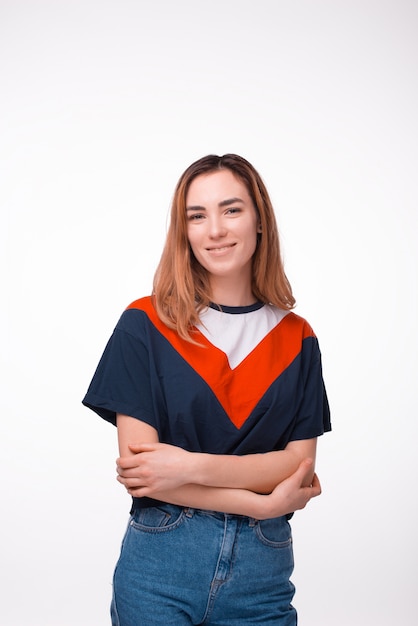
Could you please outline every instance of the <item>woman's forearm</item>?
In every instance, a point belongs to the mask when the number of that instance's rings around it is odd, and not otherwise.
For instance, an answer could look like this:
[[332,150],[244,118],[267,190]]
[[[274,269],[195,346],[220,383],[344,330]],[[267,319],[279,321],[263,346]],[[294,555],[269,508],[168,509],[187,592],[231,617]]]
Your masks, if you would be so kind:
[[198,484],[209,486],[226,487],[241,489],[246,489],[262,494],[269,494],[277,484],[289,477],[299,465],[301,458],[289,450],[283,450],[259,454],[239,455],[223,455],[197,454],[192,460],[190,468],[190,474]]
[[316,439],[307,440],[292,442],[283,450],[257,454],[240,455],[224,455],[188,452],[176,446],[154,442],[131,444],[129,447],[135,458],[124,458],[119,461],[125,470],[125,477],[136,477],[144,484],[158,490],[176,487],[190,483],[213,487],[245,489],[262,494],[269,494],[276,485],[292,475],[304,458],[312,458],[314,468],[316,449]]
[[[210,487],[193,484],[187,484],[172,490],[154,493],[152,497],[169,503],[187,507],[216,511],[233,514],[243,515],[259,519],[263,518],[268,508],[266,503],[262,501],[267,497],[259,495],[247,490],[238,489]],[[285,514],[284,508],[279,510],[279,506],[277,515]]]
[[281,482],[293,474],[303,459],[312,459],[311,474],[306,480],[307,486],[311,483],[314,470],[316,450],[316,439],[289,442],[285,450],[269,452],[261,454],[235,455],[225,455],[198,453],[192,453],[175,446],[158,442],[158,436],[155,429],[144,423],[131,417],[118,415],[118,432],[121,457],[117,460],[119,477],[130,480],[129,487],[149,487],[149,496],[162,491],[170,491],[186,485],[249,490],[259,494],[268,494]]
[[[261,495],[245,489],[221,488],[190,484],[169,490],[152,493],[152,497],[163,501],[182,506],[203,509],[248,516],[257,519],[264,519],[281,516],[299,509],[304,508],[310,499],[320,494],[321,490],[318,478],[314,475],[310,486],[306,486],[312,471],[312,461],[303,461],[292,475],[283,481],[268,495]],[[131,495],[138,497],[147,495],[147,488],[136,487],[128,490]]]

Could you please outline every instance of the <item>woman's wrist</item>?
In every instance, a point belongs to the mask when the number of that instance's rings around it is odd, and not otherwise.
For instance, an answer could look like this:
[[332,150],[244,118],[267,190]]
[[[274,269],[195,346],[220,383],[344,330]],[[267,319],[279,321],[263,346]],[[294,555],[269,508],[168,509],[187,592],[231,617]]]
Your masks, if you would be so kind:
[[283,516],[286,512],[284,507],[273,501],[271,495],[254,494],[256,499],[254,502],[254,514],[251,516],[260,520]]
[[188,473],[190,473],[190,482],[191,482],[209,487],[212,486],[227,488],[244,488],[241,486],[230,484],[238,481],[231,479],[237,474],[239,474],[239,464],[242,457],[235,455],[224,455],[205,453],[193,453],[193,458]]
[[211,479],[213,471],[213,465],[215,461],[216,455],[205,453],[191,453],[191,460],[188,469],[189,482],[205,486],[213,486]]

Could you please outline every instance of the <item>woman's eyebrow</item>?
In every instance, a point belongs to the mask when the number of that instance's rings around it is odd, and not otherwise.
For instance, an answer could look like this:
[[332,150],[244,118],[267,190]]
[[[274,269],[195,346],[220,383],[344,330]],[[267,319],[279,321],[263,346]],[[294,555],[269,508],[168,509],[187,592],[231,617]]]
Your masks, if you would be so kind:
[[244,203],[244,200],[241,199],[237,197],[235,197],[233,198],[224,200],[217,205],[220,207],[229,206],[229,205],[237,203],[237,202]]
[[192,205],[194,206],[190,206],[186,207],[186,211],[204,211],[206,210],[205,207],[197,205]]
[[[218,206],[221,207],[229,206],[238,202],[240,203],[244,203],[244,200],[241,199],[237,197],[232,197],[234,198],[226,199],[218,203]],[[198,205],[194,205],[186,207],[186,211],[206,211],[205,207]]]

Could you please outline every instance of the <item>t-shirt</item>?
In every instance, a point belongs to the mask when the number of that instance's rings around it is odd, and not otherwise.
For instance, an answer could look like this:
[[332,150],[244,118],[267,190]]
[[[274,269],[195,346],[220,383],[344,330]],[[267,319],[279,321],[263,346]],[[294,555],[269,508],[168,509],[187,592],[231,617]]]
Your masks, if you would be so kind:
[[290,441],[314,438],[331,429],[329,406],[322,376],[321,357],[317,339],[310,325],[302,318],[294,313],[261,303],[245,307],[229,307],[212,305],[200,314],[200,323],[194,330],[192,343],[180,337],[176,331],[167,327],[158,317],[151,296],[134,301],[123,313],[106,347],[83,402],[104,419],[115,424],[117,412],[147,422],[157,430],[161,442],[176,445],[192,452],[239,455],[284,449]]

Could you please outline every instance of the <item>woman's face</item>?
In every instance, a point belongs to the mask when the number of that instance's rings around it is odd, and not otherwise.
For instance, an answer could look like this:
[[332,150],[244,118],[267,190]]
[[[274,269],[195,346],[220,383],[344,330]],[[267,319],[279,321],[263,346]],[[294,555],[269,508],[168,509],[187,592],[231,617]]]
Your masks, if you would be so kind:
[[256,210],[244,183],[228,169],[224,169],[195,177],[190,185],[186,198],[187,235],[192,250],[198,262],[208,271],[211,282],[222,279],[231,279],[251,285],[252,260],[257,244],[257,232],[259,232],[259,221]]

